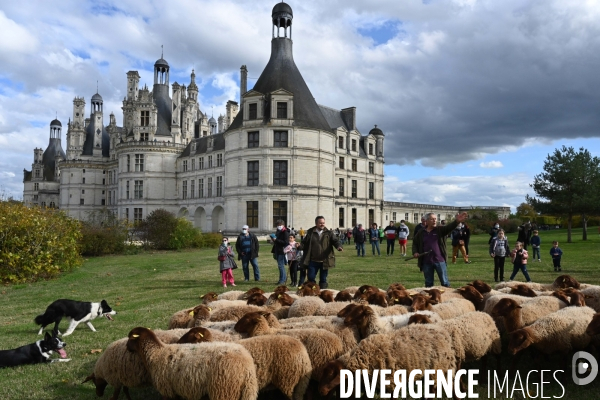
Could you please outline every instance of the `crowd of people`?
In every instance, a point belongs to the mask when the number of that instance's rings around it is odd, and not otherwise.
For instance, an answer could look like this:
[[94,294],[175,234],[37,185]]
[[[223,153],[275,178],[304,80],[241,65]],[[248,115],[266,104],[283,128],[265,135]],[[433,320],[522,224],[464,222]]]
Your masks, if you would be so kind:
[[[292,286],[301,286],[306,281],[317,282],[322,289],[328,287],[327,277],[330,269],[335,267],[335,251],[343,251],[343,245],[353,243],[358,257],[365,257],[365,244],[369,241],[373,256],[381,256],[384,240],[386,244],[386,256],[393,256],[397,239],[401,258],[406,256],[410,229],[403,219],[397,226],[393,220],[384,228],[374,223],[365,229],[361,223],[350,229],[327,229],[324,216],[317,216],[313,227],[306,231],[302,228],[297,231],[278,219],[276,231],[270,235],[271,252],[279,270],[278,286],[287,283],[287,264]],[[457,214],[453,222],[447,223],[444,219],[438,224],[436,213],[428,213],[421,218],[421,223],[414,228],[412,238],[412,254],[424,276],[425,286],[430,287],[434,285],[434,275],[437,275],[442,286],[450,287],[447,269],[448,253],[445,240],[450,239],[452,249],[452,263],[456,264],[459,252],[464,263],[469,264],[469,246],[471,231],[467,223],[467,213]],[[489,231],[489,252],[494,264],[494,281],[499,282],[505,280],[504,269],[506,257],[510,257],[513,267],[509,280],[513,280],[520,270],[528,282],[532,281],[526,266],[530,258],[528,247],[532,249],[532,261],[541,262],[541,239],[535,226],[528,222],[518,227],[518,238],[512,251],[505,232],[497,222]],[[241,262],[245,283],[250,281],[249,265],[252,265],[254,281],[260,281],[260,272],[258,263],[259,239],[245,224],[235,243],[235,253],[225,236],[218,254],[223,287],[235,286],[232,270],[237,268],[234,253]],[[562,251],[555,240],[550,252],[555,272],[562,271],[561,263]]]

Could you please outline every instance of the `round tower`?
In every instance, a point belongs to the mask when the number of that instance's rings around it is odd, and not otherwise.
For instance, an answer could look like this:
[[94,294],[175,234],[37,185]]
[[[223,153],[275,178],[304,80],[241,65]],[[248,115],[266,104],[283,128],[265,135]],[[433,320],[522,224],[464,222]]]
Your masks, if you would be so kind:
[[[277,37],[278,38],[280,37],[288,38],[288,27],[289,29],[289,39],[292,39],[292,27],[293,13],[292,8],[287,4],[282,2],[275,5],[272,11],[273,33],[273,38]],[[281,28],[283,28],[283,34],[281,37],[280,35]],[[277,36],[275,36],[275,29],[277,26]]]
[[156,61],[154,65],[154,84],[169,85],[169,65],[167,61],[163,59],[161,54],[161,58]]
[[91,114],[98,112],[102,113],[103,111],[103,100],[101,96],[98,92],[92,96],[91,101]]
[[384,135],[381,129],[379,129],[375,124],[374,128],[369,131],[369,135],[372,135],[376,137],[376,155],[379,159],[379,157],[383,158],[384,155],[383,148]]

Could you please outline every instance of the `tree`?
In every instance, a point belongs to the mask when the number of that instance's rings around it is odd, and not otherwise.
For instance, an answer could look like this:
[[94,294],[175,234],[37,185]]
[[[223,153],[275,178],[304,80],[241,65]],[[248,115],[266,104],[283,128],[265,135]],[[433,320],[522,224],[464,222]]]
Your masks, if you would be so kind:
[[529,204],[525,202],[519,205],[516,210],[516,216],[521,219],[524,220],[535,220],[535,219],[538,215],[538,214],[533,207]]
[[[598,211],[598,205],[600,185],[600,159],[591,156],[588,150],[581,147],[577,153],[573,148],[564,146],[559,149],[555,149],[554,153],[548,155],[544,163],[544,172],[535,176],[531,186],[538,197],[526,196],[527,203],[536,210],[546,214],[561,216],[567,216],[568,226],[568,243],[572,242],[571,236],[573,215],[579,214],[586,216]],[[587,223],[584,222],[583,240],[587,240]]]

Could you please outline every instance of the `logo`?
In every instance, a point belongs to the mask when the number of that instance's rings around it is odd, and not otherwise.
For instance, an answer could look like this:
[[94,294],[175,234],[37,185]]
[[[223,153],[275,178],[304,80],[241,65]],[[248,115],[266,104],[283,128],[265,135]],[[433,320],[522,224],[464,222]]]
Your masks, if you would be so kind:
[[[574,354],[572,360],[572,377],[575,384],[580,385],[586,385],[590,383],[595,379],[598,374],[598,363],[594,357],[591,354],[584,351],[579,351]],[[581,377],[589,371],[590,371],[588,377]]]

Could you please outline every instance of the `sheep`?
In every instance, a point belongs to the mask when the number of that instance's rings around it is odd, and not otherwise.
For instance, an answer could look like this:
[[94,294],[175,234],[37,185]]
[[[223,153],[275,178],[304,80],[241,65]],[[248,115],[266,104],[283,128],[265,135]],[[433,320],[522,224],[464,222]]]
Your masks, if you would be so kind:
[[493,307],[502,299],[505,298],[509,298],[515,300],[519,305],[531,299],[527,297],[503,293],[501,294],[497,294],[493,295],[486,299],[484,298],[485,302],[484,307],[484,312],[491,315]]
[[178,396],[188,399],[199,399],[206,395],[212,400],[229,400],[234,399],[247,400],[256,399],[258,392],[258,385],[256,371],[252,357],[245,348],[238,344],[232,343],[209,342],[196,344],[185,344],[181,345],[165,344],[148,329],[139,327],[131,330],[128,336],[127,349],[139,355],[142,359],[152,379],[153,385],[164,397],[171,398]]
[[218,299],[218,294],[215,292],[209,292],[205,294],[200,296],[200,297],[202,300],[202,304],[204,304],[206,305]]
[[303,285],[299,286],[297,291],[296,293],[299,297],[318,296],[320,295],[320,287],[315,282],[311,281],[306,281]]
[[482,280],[475,280],[466,284],[469,286],[473,286],[479,293],[484,294],[489,292],[492,290],[491,286]]
[[385,308],[374,305],[369,306],[380,316],[388,316],[403,315],[409,313],[409,306],[403,305],[397,305],[389,306]]
[[313,316],[335,316],[342,309],[352,303],[346,302],[334,302],[332,303],[326,303],[321,306],[314,312]]
[[[452,340],[452,346],[456,357],[457,367],[459,370],[463,362],[475,361],[480,359],[490,353],[496,355],[499,365],[501,350],[501,341],[500,334],[493,321],[489,315],[479,311],[474,311],[454,318],[441,321],[436,324],[451,334]],[[410,318],[409,323],[432,323],[433,321],[426,315],[415,314]]]
[[429,302],[429,299],[425,296],[421,294],[413,295],[413,302],[412,307],[413,311],[420,311],[427,310],[435,312],[443,319],[448,319],[470,312],[475,311],[475,307],[470,301],[463,299],[451,299],[442,303],[436,304],[432,306]]
[[289,310],[288,316],[289,318],[305,316],[314,315],[317,309],[318,309],[326,303],[323,300],[316,296],[306,296],[308,297],[303,297],[295,301],[291,306]]
[[459,293],[467,300],[472,302],[476,310],[482,311],[484,307],[484,296],[478,291],[474,285],[467,285],[458,289]]
[[210,322],[236,321],[240,319],[244,315],[249,312],[252,312],[264,310],[266,308],[250,305],[246,305],[242,306],[235,306],[229,307],[213,312],[210,318]]
[[528,297],[537,297],[537,293],[532,289],[529,287],[522,284],[521,284],[511,287],[510,293],[513,294]]
[[588,307],[566,307],[560,310],[542,317],[530,325],[511,333],[508,349],[510,354],[514,355],[524,349],[532,345],[540,351],[546,354],[560,353],[566,356],[571,350],[582,350],[590,344],[591,337],[586,334],[586,329],[592,320],[595,313],[594,310]]
[[236,300],[246,300],[241,296],[245,296],[245,292],[238,290],[234,290],[232,291],[228,291],[218,295],[218,300],[231,300],[229,301]]
[[593,308],[596,312],[600,312],[600,286],[591,285],[587,285],[585,288],[581,288],[580,292],[586,296],[586,306]]
[[322,290],[319,296],[325,303],[329,303],[334,302],[334,298],[333,291],[329,290],[324,290],[323,292]]
[[273,293],[285,293],[289,291],[289,288],[285,285],[279,285],[274,289]]
[[[312,369],[310,358],[302,342],[292,337],[286,336],[266,335],[236,341],[248,351],[253,358],[256,370],[259,391],[271,385],[278,389],[290,399],[301,400],[307,389]],[[193,332],[195,328],[181,338],[181,343],[197,343],[211,341],[210,333],[204,332]]]
[[353,297],[351,293],[347,290],[343,290],[339,292],[338,293],[333,300],[336,302],[347,302],[352,301]]
[[280,323],[280,321],[269,321],[272,328],[293,329],[297,329],[316,328],[323,329],[337,335],[343,343],[343,351],[346,352],[350,350],[356,346],[360,340],[360,333],[356,327],[345,327],[342,319],[337,317],[307,317],[305,318],[295,318],[291,321],[285,321],[284,323]]
[[409,289],[410,295],[429,291],[435,289],[439,290],[441,294],[441,301],[443,302],[453,298],[463,298],[458,291],[450,289],[446,287],[440,286],[434,286],[432,287],[421,287]]
[[555,280],[552,285],[553,288],[569,288],[580,289],[580,284],[575,278],[570,276],[571,275],[559,275]]
[[[399,316],[381,317],[376,314],[370,306],[362,305],[351,305],[337,315],[344,318],[344,325],[349,326],[356,326],[360,332],[361,340],[373,334],[386,333],[408,325],[409,318],[416,313],[409,313]],[[422,313],[431,317],[433,321],[438,322],[443,320],[438,315],[430,311],[420,311],[417,313]]]
[[369,304],[377,305],[381,307],[385,308],[389,305],[388,304],[387,296],[385,292],[377,291],[379,292],[371,293],[367,296],[367,300]]
[[388,286],[388,291],[387,289],[388,294],[391,290],[396,290],[405,291],[406,289],[404,285],[400,283],[393,283]]
[[570,298],[569,305],[572,306],[586,306],[585,298],[588,297],[579,291],[579,290],[571,288],[568,288],[563,290],[569,297]]
[[[147,386],[151,384],[151,378],[141,359],[138,355],[128,351],[126,346],[128,338],[123,338],[112,343],[106,348],[95,364],[93,373],[87,377],[82,383],[92,381],[96,388],[96,396],[102,397],[106,387],[109,383],[114,389],[111,400],[116,400],[119,396],[122,388],[127,398],[130,399],[128,388]],[[166,343],[177,343],[182,335],[189,331],[181,329],[182,332],[155,330],[154,335]]]
[[282,306],[291,306],[294,302],[296,300],[287,293],[282,293],[274,292],[274,293],[270,295],[267,301],[266,305],[269,306],[273,305],[274,303],[278,303]]
[[212,332],[206,328],[200,327],[193,327],[188,332],[184,333],[181,337],[177,342],[179,344],[186,344],[205,342],[210,342],[214,340],[212,336]]
[[225,321],[221,322],[209,322],[202,326],[210,331],[215,341],[226,341],[239,340],[243,337],[234,329],[236,321]]
[[[432,325],[412,325],[390,333],[372,335],[365,339],[353,350],[326,365],[319,386],[319,393],[324,396],[340,383],[340,373],[341,369],[372,371],[376,369],[405,370],[409,371],[418,369],[422,371],[429,369],[446,371],[450,370],[455,371],[456,367],[455,357],[451,345],[451,338],[449,334],[433,323]],[[421,375],[415,378],[420,379]]]
[[209,305],[213,312],[219,310],[230,307],[235,306],[242,306],[247,305],[247,304],[246,300],[218,300],[211,302]]
[[588,325],[586,329],[586,334],[590,336],[594,336],[599,334],[600,332],[600,313],[596,313]]
[[387,291],[388,299],[388,306],[399,305],[405,305],[409,306],[412,304],[412,300],[410,296],[406,290],[392,289]]
[[286,330],[279,327],[274,327],[270,325],[268,313],[262,312],[248,313],[236,323],[235,330],[241,334],[246,334],[250,337],[271,337],[274,335],[284,335],[292,337],[301,341],[309,356],[312,371],[311,375],[315,380],[319,380],[324,366],[327,362],[338,357],[344,353],[344,348],[341,340],[334,334],[322,329],[294,329]]
[[261,306],[265,305],[268,300],[269,299],[262,294],[260,293],[253,293],[247,297],[247,301],[246,304],[249,305]]
[[183,328],[190,328],[196,326],[194,321],[197,319],[208,320],[210,317],[211,307],[207,307],[204,303],[191,308],[181,310],[173,314],[170,320],[169,319],[168,329]]
[[[199,332],[204,334],[204,330],[208,331],[207,335],[212,340],[204,340],[206,341],[210,341],[231,342],[236,340],[240,340],[242,337],[233,330],[233,326],[228,330],[222,331],[222,330],[210,327],[211,328],[203,327],[194,327],[190,329],[175,329],[167,331],[169,332],[173,332],[180,337],[179,341],[182,341],[182,343],[192,343],[192,340],[189,336],[194,334],[195,332]],[[181,339],[187,334],[188,334],[188,339]],[[178,343],[177,342],[168,342],[171,343]],[[183,340],[188,340],[183,342]]]
[[507,333],[520,329],[533,323],[540,318],[544,316],[555,312],[567,306],[561,299],[550,296],[535,297],[528,301],[518,304],[514,299],[508,298],[501,299],[494,307],[491,312],[492,317],[503,317],[504,321],[504,325]]

